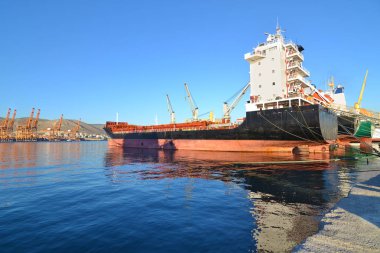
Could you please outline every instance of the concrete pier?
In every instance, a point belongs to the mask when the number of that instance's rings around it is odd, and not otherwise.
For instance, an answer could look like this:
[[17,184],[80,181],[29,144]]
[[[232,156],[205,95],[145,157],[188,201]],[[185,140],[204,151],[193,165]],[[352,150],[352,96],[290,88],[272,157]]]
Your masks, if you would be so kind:
[[305,242],[295,248],[292,252],[380,252],[380,171],[365,171],[360,173],[359,183],[354,185],[347,197],[338,202],[334,208],[328,213],[324,217],[321,222],[321,230],[316,234],[306,239]]

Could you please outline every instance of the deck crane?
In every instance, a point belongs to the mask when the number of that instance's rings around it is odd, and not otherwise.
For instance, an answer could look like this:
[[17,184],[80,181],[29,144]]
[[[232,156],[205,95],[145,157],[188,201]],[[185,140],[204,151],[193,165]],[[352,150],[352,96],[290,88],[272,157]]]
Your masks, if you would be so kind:
[[235,108],[250,86],[250,82],[248,82],[242,89],[231,104],[232,105],[228,105],[227,100],[223,105],[223,119],[224,123],[229,123],[231,119],[231,113],[234,108]]
[[167,100],[168,110],[170,115],[171,123],[174,124],[175,122],[175,112],[173,110],[172,105],[170,100],[169,95],[166,95]]
[[191,109],[192,113],[192,120],[194,121],[198,121],[198,108],[194,101],[194,100],[191,94],[187,84],[185,83],[184,85],[185,87],[188,99]]
[[368,70],[367,70],[363,81],[361,90],[358,100],[354,105],[354,108],[358,111],[360,111],[361,103],[364,91],[366,84],[367,77],[368,73]]

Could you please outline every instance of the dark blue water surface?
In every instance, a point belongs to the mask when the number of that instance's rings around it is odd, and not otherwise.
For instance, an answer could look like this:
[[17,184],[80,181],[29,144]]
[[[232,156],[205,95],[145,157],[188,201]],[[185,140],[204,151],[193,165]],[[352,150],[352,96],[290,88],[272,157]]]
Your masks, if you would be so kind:
[[0,252],[247,252],[266,251],[283,252],[289,251],[308,236],[316,232],[321,215],[346,193],[359,171],[372,168],[365,160],[300,163],[283,163],[283,161],[313,159],[329,159],[325,156],[313,157],[295,157],[287,155],[269,155],[246,153],[176,151],[169,152],[156,150],[108,148],[107,142],[70,142],[64,143],[0,143]]

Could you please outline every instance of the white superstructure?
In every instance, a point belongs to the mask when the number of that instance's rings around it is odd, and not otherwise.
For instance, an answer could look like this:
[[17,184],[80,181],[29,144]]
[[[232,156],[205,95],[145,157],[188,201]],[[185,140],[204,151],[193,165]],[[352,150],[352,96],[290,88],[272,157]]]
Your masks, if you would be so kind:
[[281,30],[277,25],[276,34],[267,34],[266,42],[259,44],[252,52],[245,54],[245,59],[250,63],[250,79],[251,89],[250,100],[246,105],[246,111],[253,111],[263,109],[269,109],[314,104],[316,99],[323,103],[323,95],[321,98],[310,96],[314,93],[319,93],[306,78],[311,74],[302,65],[304,58],[302,54],[303,47],[292,42],[287,42],[282,35]]

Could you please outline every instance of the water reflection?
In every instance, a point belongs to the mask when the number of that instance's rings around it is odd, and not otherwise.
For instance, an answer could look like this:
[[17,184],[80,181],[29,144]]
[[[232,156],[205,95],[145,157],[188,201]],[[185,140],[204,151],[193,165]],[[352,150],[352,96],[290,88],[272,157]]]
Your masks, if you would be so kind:
[[[0,188],[3,193],[0,197],[0,221],[7,229],[0,232],[0,248],[11,244],[18,247],[18,252],[27,252],[30,248],[43,246],[47,248],[46,252],[56,252],[56,248],[67,253],[81,248],[85,251],[132,251],[177,252],[179,248],[184,252],[203,252],[210,249],[220,252],[241,252],[251,247],[253,251],[289,251],[298,243],[317,230],[319,217],[326,209],[347,193],[348,188],[357,173],[353,173],[359,166],[358,161],[328,161],[329,157],[323,154],[298,157],[285,154],[270,154],[189,151],[169,151],[138,149],[108,149],[105,142],[63,142],[59,143],[0,143]],[[61,231],[69,231],[72,236],[68,237]],[[39,236],[36,240],[36,230]]]
[[[225,152],[179,151],[144,149],[125,149],[109,147],[108,151],[105,157],[105,167],[108,167],[107,175],[115,183],[123,182],[127,178],[133,175],[143,180],[159,180],[171,178],[197,178],[211,180],[217,180],[238,185],[247,190],[247,196],[252,203],[251,213],[255,223],[252,235],[258,251],[282,252],[288,251],[318,230],[318,223],[323,212],[348,192],[350,184],[352,178],[348,170],[341,170],[344,164],[328,159],[332,158],[325,154],[311,154],[307,156],[294,156],[290,154],[282,154]],[[191,196],[191,192],[194,186],[186,185],[188,195]]]

